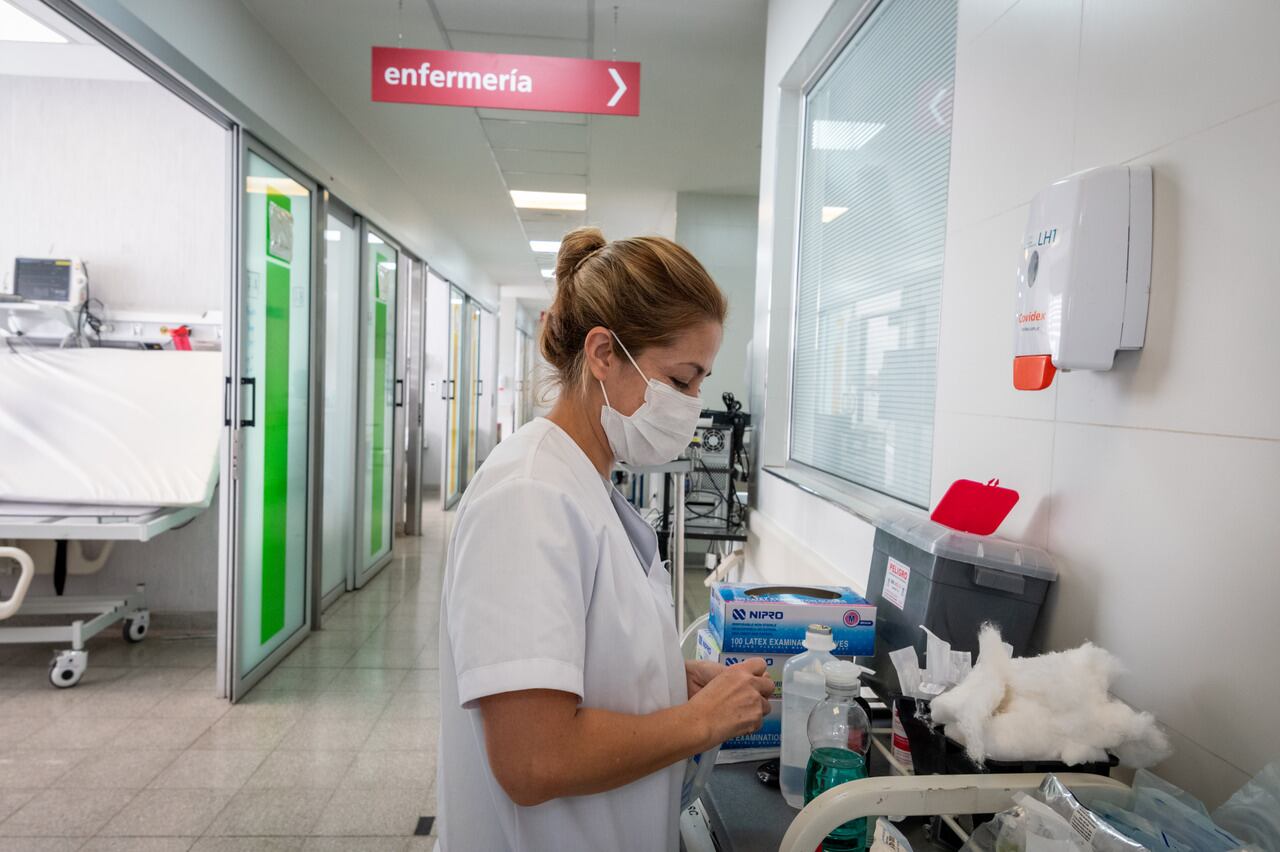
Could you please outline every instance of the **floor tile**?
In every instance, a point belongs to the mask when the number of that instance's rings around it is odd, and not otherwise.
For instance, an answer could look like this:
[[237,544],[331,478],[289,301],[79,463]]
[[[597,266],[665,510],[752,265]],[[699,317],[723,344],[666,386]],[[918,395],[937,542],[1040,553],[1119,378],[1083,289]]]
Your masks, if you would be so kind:
[[295,722],[290,718],[273,718],[233,717],[228,715],[217,721],[195,742],[194,747],[198,749],[221,749],[270,750],[276,747]]
[[84,842],[84,838],[64,838],[50,837],[46,838],[24,837],[16,838],[0,837],[0,852],[73,852],[81,847]]
[[144,718],[132,721],[111,741],[111,746],[116,749],[161,750],[185,749],[197,742],[210,728],[213,723],[211,719],[176,719]]
[[303,838],[242,837],[206,837],[200,839],[190,852],[297,852],[302,849]]
[[438,694],[432,693],[405,692],[394,695],[386,707],[382,719],[420,720],[440,718],[440,700]]
[[77,700],[71,705],[66,714],[68,718],[104,717],[123,718],[138,718],[146,714],[149,709],[156,705],[163,696],[162,692],[148,690],[97,692],[78,686],[73,691]]
[[303,719],[366,719],[373,721],[380,717],[394,697],[390,691],[344,692],[330,692],[326,691],[309,698]]
[[[193,680],[194,669],[188,667],[166,666],[147,666],[133,669],[132,673],[116,685],[117,689],[158,690],[174,690],[183,688]],[[207,683],[208,695],[213,696],[216,690],[211,671]]]
[[436,777],[436,751],[413,751],[363,752],[357,755],[340,785],[340,790],[353,789],[372,789],[403,786],[428,788],[434,784]]
[[390,836],[407,837],[411,836],[421,815],[434,815],[435,802],[430,789],[401,787],[372,790],[342,790],[330,800],[320,820],[311,832],[318,836]]
[[41,791],[0,825],[0,835],[11,837],[89,837],[96,833],[136,796],[136,790],[77,790],[73,795],[58,787]]
[[389,649],[373,646],[363,646],[348,662],[349,666],[365,670],[396,669],[411,669],[415,666],[421,654],[420,649],[410,648],[393,648]]
[[300,668],[277,668],[265,677],[255,686],[254,691],[286,691],[301,694],[322,691],[342,670],[338,668]]
[[195,837],[97,837],[89,840],[84,846],[80,847],[79,852],[188,852],[196,841]]
[[212,836],[274,836],[297,837],[306,836],[321,817],[334,794],[330,789],[285,789],[266,791],[254,789],[242,791],[236,795],[209,828],[207,833]]
[[267,751],[235,750],[192,750],[184,752],[153,780],[149,787],[161,789],[211,789],[232,792],[239,790],[254,773],[268,755]]
[[334,788],[343,780],[357,752],[349,750],[308,750],[288,751],[278,750],[268,755],[245,785],[245,789],[288,788],[294,789],[313,788]]
[[370,632],[361,630],[343,630],[326,627],[314,633],[305,641],[304,645],[319,648],[357,650],[367,639]]
[[439,724],[433,720],[395,719],[382,718],[374,727],[368,738],[363,745],[364,751],[434,751],[437,747]]
[[130,789],[139,790],[144,788],[183,752],[175,750],[152,750],[130,749],[126,750],[97,750],[86,752],[87,756],[57,781],[56,787],[60,789],[76,790],[85,789]]
[[418,669],[409,671],[404,679],[397,688],[396,692],[430,692],[438,695],[440,690],[439,683],[439,671]]
[[7,819],[37,795],[41,791],[34,789],[20,790],[0,789],[0,821]]
[[88,753],[82,750],[56,750],[34,751],[5,750],[0,756],[0,789],[20,789],[46,787],[51,785],[70,770],[84,760]]
[[312,837],[305,842],[301,852],[406,852],[410,841],[409,838],[389,837]]
[[141,792],[98,833],[104,836],[132,836],[193,837],[202,835],[218,814],[231,799],[231,795],[205,790],[159,790],[149,789]]
[[125,718],[72,718],[64,715],[32,736],[14,743],[12,748],[19,750],[74,749],[89,749],[103,747],[112,742],[133,720]]
[[323,668],[340,667],[346,664],[352,657],[355,652],[354,648],[332,647],[324,647],[310,644],[309,640],[293,651],[280,664],[281,668],[296,667],[316,667]]
[[304,718],[296,723],[278,743],[278,748],[282,750],[335,750],[358,749],[364,745],[375,726],[374,718],[356,719],[312,719]]
[[207,693],[191,690],[175,690],[162,696],[160,700],[147,711],[146,715],[150,718],[191,719],[206,719],[215,721],[227,713],[232,705],[225,699],[217,698],[211,690]]
[[326,687],[325,692],[346,692],[393,691],[406,675],[406,671],[399,669],[349,668],[342,670]]

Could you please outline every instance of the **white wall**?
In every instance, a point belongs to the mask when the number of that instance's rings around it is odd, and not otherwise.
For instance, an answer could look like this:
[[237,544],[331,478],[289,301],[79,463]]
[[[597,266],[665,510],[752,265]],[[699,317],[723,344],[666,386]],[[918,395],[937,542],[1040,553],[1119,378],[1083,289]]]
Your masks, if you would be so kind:
[[195,65],[194,73],[222,91],[209,94],[254,132],[360,212],[387,231],[413,253],[482,300],[496,304],[499,289],[439,224],[445,213],[409,191],[370,141],[355,127],[238,0],[206,0],[178,3],[167,0],[85,0],[84,5],[164,59],[182,59]]
[[[1280,26],[1280,6],[1264,0],[1234,4],[1229,14],[1196,0],[1114,3],[1089,0],[961,1],[934,448],[933,499],[956,477],[999,477],[1023,496],[1001,533],[1049,548],[1060,561],[1061,578],[1047,605],[1047,644],[1058,649],[1091,639],[1119,654],[1131,671],[1115,685],[1118,696],[1159,716],[1178,751],[1160,772],[1214,803],[1280,753],[1273,708],[1280,704],[1280,680],[1274,676],[1280,626],[1272,611],[1280,595],[1280,399],[1272,373],[1280,360],[1280,340],[1269,326],[1280,309],[1274,199],[1280,196],[1280,56],[1270,37]],[[1150,164],[1155,172],[1155,243],[1147,344],[1141,353],[1121,355],[1113,372],[1062,374],[1048,391],[1024,394],[1011,389],[1010,321],[1014,272],[1028,201],[1041,186],[1074,170],[1109,163]],[[775,143],[797,129],[777,124],[781,80],[830,4],[775,1],[770,5],[758,258],[754,396],[767,400],[766,462],[785,461],[788,278],[778,248],[791,252],[785,227],[774,228],[776,182],[795,179],[790,154]],[[761,474],[752,548],[755,575],[819,579],[832,567],[856,585],[865,584],[871,537],[869,524],[768,474]]]
[[722,408],[721,395],[728,390],[749,410],[748,364],[754,315],[757,198],[753,196],[682,192],[677,195],[676,241],[693,253],[706,268],[726,296],[729,306],[721,349],[716,359],[712,376],[703,384],[702,395],[705,407],[715,409]]
[[226,132],[154,82],[42,77],[0,76],[0,151],[0,281],[11,291],[14,257],[81,257],[89,266],[91,294],[112,309],[173,310],[196,313],[222,309],[228,279]]
[[508,437],[515,429],[515,415],[520,377],[516,372],[517,329],[522,328],[531,335],[536,334],[536,315],[532,316],[522,305],[522,301],[539,305],[550,305],[548,288],[539,286],[509,286],[502,287],[499,320],[498,380],[497,415],[502,438]]
[[448,378],[450,315],[450,285],[429,269],[426,276],[425,355],[424,359],[423,422],[422,428],[423,454],[422,484],[424,489],[439,488],[442,480],[443,456],[446,431],[447,404],[441,397],[441,383]]

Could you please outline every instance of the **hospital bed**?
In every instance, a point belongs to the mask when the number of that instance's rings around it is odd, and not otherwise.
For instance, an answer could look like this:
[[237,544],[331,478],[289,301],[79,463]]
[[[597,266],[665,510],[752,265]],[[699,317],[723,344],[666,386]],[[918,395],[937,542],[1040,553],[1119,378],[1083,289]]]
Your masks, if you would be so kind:
[[[62,594],[69,577],[102,569],[116,540],[147,541],[191,521],[210,504],[217,481],[223,413],[222,356],[217,352],[159,351],[101,348],[52,349],[17,345],[0,351],[0,561],[15,561],[19,570],[10,595],[0,603],[0,643],[67,643],[50,664],[50,682],[63,689],[80,683],[89,661],[85,643],[95,635],[121,622],[125,641],[139,642],[147,635],[150,619],[143,585],[122,596],[75,596]],[[55,596],[38,598],[28,595],[37,567],[52,569]],[[38,617],[39,624],[16,626],[3,623],[17,615]],[[79,616],[65,625],[42,623],[59,615]],[[97,554],[89,554],[85,542],[103,542]]]

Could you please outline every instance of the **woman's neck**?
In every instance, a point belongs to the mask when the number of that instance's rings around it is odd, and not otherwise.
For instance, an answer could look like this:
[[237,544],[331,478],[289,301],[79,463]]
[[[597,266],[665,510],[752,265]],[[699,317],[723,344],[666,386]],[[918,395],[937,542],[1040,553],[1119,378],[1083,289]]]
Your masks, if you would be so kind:
[[608,477],[614,465],[615,459],[599,418],[599,405],[583,395],[570,395],[563,392],[546,418],[565,431],[585,453],[602,477]]

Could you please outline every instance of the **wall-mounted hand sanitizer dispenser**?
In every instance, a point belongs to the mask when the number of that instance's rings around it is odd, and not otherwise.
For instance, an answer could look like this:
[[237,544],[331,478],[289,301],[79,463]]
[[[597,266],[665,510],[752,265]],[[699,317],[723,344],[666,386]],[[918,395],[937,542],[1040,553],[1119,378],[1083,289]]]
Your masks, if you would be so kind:
[[1117,350],[1143,348],[1150,284],[1152,241],[1152,175],[1150,167],[1111,166],[1086,170],[1056,182],[1036,195],[1031,204],[1018,273],[1015,321],[1014,386],[1022,391],[1048,388],[1058,370],[1110,370]]

